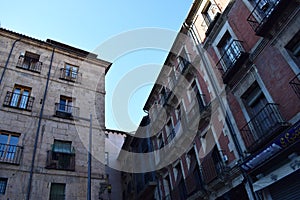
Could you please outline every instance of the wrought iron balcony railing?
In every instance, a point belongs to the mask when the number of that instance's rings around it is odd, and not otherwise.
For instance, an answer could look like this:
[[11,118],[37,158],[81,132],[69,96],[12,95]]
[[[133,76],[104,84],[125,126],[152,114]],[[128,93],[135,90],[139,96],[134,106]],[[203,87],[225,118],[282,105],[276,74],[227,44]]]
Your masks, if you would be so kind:
[[70,171],[74,171],[75,169],[75,153],[56,152],[57,151],[50,150],[48,151],[47,152],[47,157],[46,168],[48,169],[65,170]]
[[247,60],[249,54],[244,50],[243,46],[243,42],[238,40],[233,40],[229,46],[225,51],[221,57],[217,64],[217,68],[221,71],[224,83],[228,82],[230,77],[231,77],[240,69],[242,64]]
[[300,100],[300,73],[298,74],[289,82],[290,86],[291,86],[298,97]]
[[34,59],[25,59],[25,56],[21,55],[19,58],[16,66],[19,68],[31,71],[33,72],[40,73],[42,68],[42,62],[38,61]]
[[73,119],[79,116],[79,109],[80,108],[69,105],[57,103],[55,105],[55,115],[62,118],[68,118]]
[[241,130],[240,130],[245,144],[247,149],[251,152],[254,151],[265,142],[269,141],[268,139],[280,130],[288,124],[282,119],[282,118],[280,113],[278,109],[278,104],[273,103],[269,103],[256,114]]
[[261,36],[265,36],[272,27],[277,20],[280,13],[285,7],[289,2],[285,0],[256,0],[254,8],[251,13],[248,17],[247,20],[250,25],[256,33],[257,35]]
[[19,165],[20,163],[21,158],[23,150],[23,147],[15,145],[4,144],[0,144],[0,162],[14,164]]
[[77,72],[79,71],[74,71],[70,69],[61,68],[60,71],[60,79],[61,79],[73,82],[81,82],[82,77],[82,73]]
[[23,95],[18,93],[14,93],[9,91],[7,91],[7,93],[5,97],[3,105],[7,107],[17,108],[18,109],[30,111],[32,110],[33,103],[35,98],[27,95]]

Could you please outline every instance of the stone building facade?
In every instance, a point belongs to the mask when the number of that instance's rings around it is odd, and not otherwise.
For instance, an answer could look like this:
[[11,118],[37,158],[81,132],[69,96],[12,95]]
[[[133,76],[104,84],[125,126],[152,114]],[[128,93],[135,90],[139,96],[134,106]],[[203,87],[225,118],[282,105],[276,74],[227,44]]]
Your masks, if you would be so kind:
[[[86,199],[90,189],[91,199],[98,199],[99,195],[100,183],[106,180],[104,163],[105,155],[104,111],[105,91],[105,75],[111,65],[109,62],[99,59],[95,54],[48,39],[44,41],[39,40],[1,28],[0,33],[0,72],[1,76],[0,85],[0,167],[0,199]],[[89,138],[92,132],[92,155],[90,169],[88,161]],[[90,172],[90,187],[88,187],[88,168]]]

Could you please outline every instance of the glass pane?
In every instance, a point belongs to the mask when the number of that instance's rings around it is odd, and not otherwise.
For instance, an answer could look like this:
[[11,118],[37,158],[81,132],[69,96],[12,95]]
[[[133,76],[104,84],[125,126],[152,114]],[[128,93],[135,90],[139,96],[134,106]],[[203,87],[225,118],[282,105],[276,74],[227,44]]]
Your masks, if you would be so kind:
[[18,136],[11,136],[10,139],[9,144],[12,145],[17,145],[18,144],[19,138]]
[[76,78],[77,77],[78,69],[77,67],[72,67],[72,78]]
[[15,87],[14,92],[12,96],[10,106],[17,107],[21,91],[19,88],[16,88]]
[[54,151],[57,152],[67,153],[71,153],[71,142],[65,142],[59,141],[55,141],[54,144]]
[[8,141],[8,135],[6,134],[0,134],[0,158],[3,158],[5,155],[6,145]]
[[60,103],[59,108],[60,111],[65,111],[66,109],[66,102],[67,104],[66,99],[60,99]]
[[52,183],[51,186],[50,196],[50,200],[64,200],[65,198],[65,184],[60,184]]
[[65,76],[70,76],[71,70],[71,66],[69,65],[65,65]]
[[0,134],[0,143],[3,144],[7,144],[8,138],[8,134]]
[[25,109],[27,106],[28,99],[29,97],[29,91],[28,90],[24,90],[22,96],[21,95],[21,99],[20,103],[19,108]]

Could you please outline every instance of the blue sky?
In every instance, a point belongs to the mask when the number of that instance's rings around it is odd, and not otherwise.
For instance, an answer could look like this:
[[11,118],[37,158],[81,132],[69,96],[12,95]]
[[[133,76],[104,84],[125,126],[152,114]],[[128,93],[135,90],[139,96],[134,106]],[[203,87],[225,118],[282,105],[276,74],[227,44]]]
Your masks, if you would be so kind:
[[[45,1],[32,0],[22,1],[11,0],[9,1],[2,1],[0,5],[0,17],[1,27],[21,33],[41,40],[52,39],[89,51],[93,51],[104,43],[130,31],[148,28],[159,28],[177,32],[180,28],[192,4],[192,0],[179,1],[169,0],[157,0],[147,1],[131,0],[127,1],[117,0],[106,1],[100,0],[91,0],[79,1],[69,0],[57,1],[59,0]],[[143,48],[123,54],[108,61],[113,62],[112,66],[106,77],[106,128],[132,131],[132,126],[124,127],[117,122],[123,119],[117,119],[120,113],[112,111],[112,99],[116,87],[122,78],[133,70],[142,66],[154,67],[157,75],[159,68],[164,62],[166,55],[166,49],[153,48]],[[145,113],[142,109],[152,87],[148,80],[147,84],[141,84],[139,88],[131,92],[130,99],[126,99],[122,102],[122,106],[128,110],[128,115],[133,124],[138,124]],[[153,84],[156,78],[156,74],[141,74],[138,78],[143,79],[146,77],[151,79]],[[100,58],[105,58],[100,49],[98,53]],[[154,38],[147,36],[144,40],[153,40]],[[113,48],[120,48],[117,43]],[[165,38],[173,41],[174,38]]]

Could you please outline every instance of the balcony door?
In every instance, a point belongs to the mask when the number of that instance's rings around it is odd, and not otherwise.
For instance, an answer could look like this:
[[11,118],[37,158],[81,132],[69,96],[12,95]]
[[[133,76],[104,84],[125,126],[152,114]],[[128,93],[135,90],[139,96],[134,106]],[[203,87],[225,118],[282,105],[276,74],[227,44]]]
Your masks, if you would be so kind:
[[[269,115],[271,114],[266,106],[268,102],[264,94],[261,89],[258,85],[257,83],[254,83],[246,92],[242,97],[244,101],[247,111],[251,119],[250,123],[252,127],[255,131],[257,133],[253,136],[258,137],[259,137],[266,133],[271,128],[272,124],[272,119]],[[257,139],[259,138],[254,138]]]
[[19,140],[19,136],[17,135],[6,133],[0,133],[0,160],[14,160],[17,148],[17,147]]
[[73,106],[72,98],[63,96],[61,96],[60,99],[59,111],[62,111],[68,113],[72,113],[72,104]]

